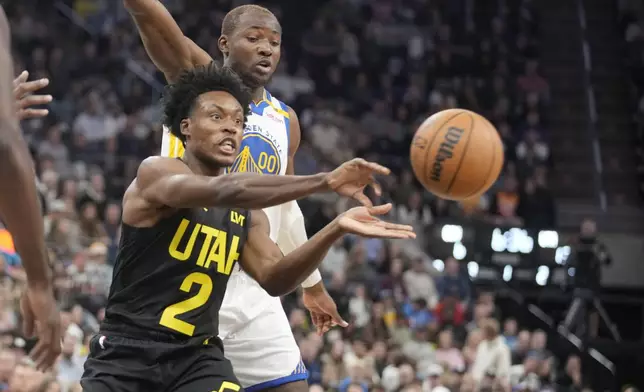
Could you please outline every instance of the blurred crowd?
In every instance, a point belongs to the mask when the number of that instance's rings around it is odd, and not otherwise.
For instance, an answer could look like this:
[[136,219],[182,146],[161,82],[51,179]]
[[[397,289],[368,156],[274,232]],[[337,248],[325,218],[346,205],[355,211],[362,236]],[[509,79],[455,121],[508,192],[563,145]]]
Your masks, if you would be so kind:
[[[335,245],[320,267],[330,293],[352,325],[320,337],[313,332],[308,316],[294,294],[283,299],[310,375],[311,390],[371,391],[584,391],[579,357],[553,358],[544,331],[527,331],[496,307],[493,293],[477,291],[471,284],[466,268],[453,258],[436,265],[421,236],[437,218],[475,216],[501,223],[545,229],[556,225],[553,199],[547,185],[550,162],[547,122],[549,87],[539,69],[539,46],[536,38],[540,23],[530,0],[483,1],[463,0],[329,0],[308,4],[292,1],[262,2],[278,16],[284,29],[283,57],[268,90],[297,110],[304,134],[295,165],[298,175],[322,171],[356,155],[388,164],[395,173],[385,181],[383,199],[394,202],[393,219],[416,226],[420,240],[404,243],[346,237]],[[142,159],[160,152],[159,91],[164,82],[146,56],[132,22],[117,1],[86,0],[51,2],[25,0],[8,5],[17,70],[28,69],[32,78],[48,77],[51,83],[45,92],[54,95],[49,117],[22,123],[36,163],[45,216],[45,226],[65,328],[64,353],[52,374],[37,373],[24,355],[31,343],[20,336],[17,296],[25,276],[6,232],[0,231],[0,391],[76,391],[89,338],[98,330],[109,287],[119,238],[120,198]],[[412,176],[406,157],[415,126],[432,113],[457,106],[481,113],[496,125],[505,144],[506,164],[499,182],[483,197],[458,204],[436,198],[421,189]],[[225,12],[244,1],[196,0],[190,2],[165,1],[187,35],[217,58],[216,41]],[[347,202],[327,195],[302,201],[309,236],[348,207]]]
[[642,76],[644,71],[644,2],[636,0],[620,0],[618,4],[619,25],[622,31],[626,45],[625,58],[630,72],[631,82],[631,94],[633,98],[633,119],[635,132],[636,146],[636,152],[639,159],[638,170],[640,194],[644,197],[644,77]]

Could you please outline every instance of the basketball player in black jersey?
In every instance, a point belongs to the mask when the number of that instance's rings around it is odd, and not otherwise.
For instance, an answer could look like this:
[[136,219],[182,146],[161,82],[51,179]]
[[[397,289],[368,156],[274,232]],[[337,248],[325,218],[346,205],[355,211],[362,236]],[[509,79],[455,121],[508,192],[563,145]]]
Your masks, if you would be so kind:
[[147,158],[140,166],[137,176],[124,195],[122,235],[105,317],[100,333],[92,341],[81,384],[87,392],[164,391],[190,392],[207,391],[241,391],[229,362],[224,358],[221,342],[217,337],[218,311],[223,299],[229,275],[236,262],[272,296],[284,295],[295,289],[319,264],[333,243],[347,232],[371,237],[414,238],[412,227],[383,222],[374,216],[390,211],[391,205],[355,208],[344,213],[298,249],[284,257],[269,236],[268,218],[260,209],[303,197],[318,192],[332,191],[362,200],[364,187],[373,183],[374,174],[388,174],[388,169],[361,159],[349,161],[330,173],[308,176],[265,176],[249,173],[223,174],[224,168],[232,164],[241,142],[245,117],[249,110],[250,94],[232,70],[209,64],[184,72],[167,90],[165,96],[165,124],[185,143],[186,151],[182,159],[158,157]]
[[26,144],[20,129],[17,102],[14,96],[13,65],[10,48],[10,33],[8,23],[2,7],[0,5],[0,218],[12,235],[16,249],[22,260],[27,276],[27,288],[21,302],[25,333],[29,336],[36,333],[39,339],[31,354],[39,369],[43,370],[52,366],[61,350],[60,343],[60,320],[53,294],[52,276],[44,240],[42,215],[35,183],[33,164]]

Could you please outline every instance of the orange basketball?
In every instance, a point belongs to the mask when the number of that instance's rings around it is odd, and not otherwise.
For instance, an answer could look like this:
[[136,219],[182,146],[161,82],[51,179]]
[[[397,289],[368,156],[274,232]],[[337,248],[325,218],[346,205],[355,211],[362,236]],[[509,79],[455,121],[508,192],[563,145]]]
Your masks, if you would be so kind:
[[450,109],[436,113],[423,122],[416,132],[411,145],[410,157],[413,170],[417,178],[427,190],[444,199],[463,200],[483,194],[497,179],[502,169],[504,158],[503,145],[497,130],[488,120],[476,113],[462,109]]

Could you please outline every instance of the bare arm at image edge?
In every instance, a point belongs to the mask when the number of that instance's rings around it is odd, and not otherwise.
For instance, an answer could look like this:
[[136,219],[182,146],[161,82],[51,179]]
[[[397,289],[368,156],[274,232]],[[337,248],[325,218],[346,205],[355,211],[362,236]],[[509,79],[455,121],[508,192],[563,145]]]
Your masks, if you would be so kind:
[[13,68],[10,47],[10,35],[7,21],[4,11],[0,7],[0,217],[13,237],[16,249],[22,260],[30,286],[49,286],[51,282],[51,271],[47,261],[47,255],[44,242],[43,221],[35,180],[34,168],[27,145],[21,134],[16,112],[13,91]]

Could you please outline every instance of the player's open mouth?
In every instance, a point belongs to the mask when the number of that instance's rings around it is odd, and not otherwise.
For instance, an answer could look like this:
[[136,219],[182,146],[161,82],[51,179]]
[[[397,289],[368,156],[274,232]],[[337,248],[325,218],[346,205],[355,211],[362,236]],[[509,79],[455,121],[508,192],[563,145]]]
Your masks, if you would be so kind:
[[231,155],[235,153],[235,142],[231,139],[224,139],[220,144],[221,150],[226,154],[231,154]]
[[268,60],[261,60],[263,61],[259,61],[256,65],[256,67],[260,72],[265,73],[270,73],[272,69],[272,63]]

